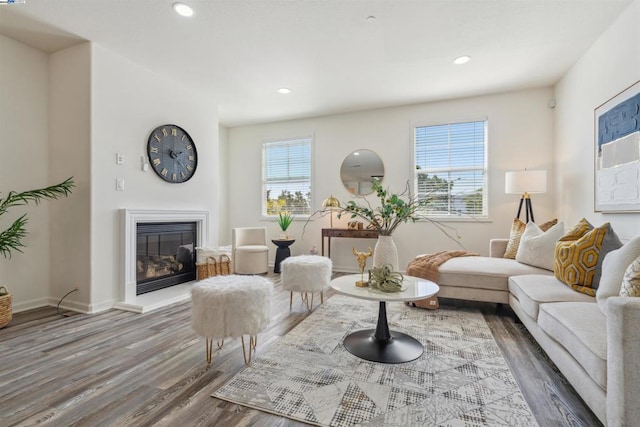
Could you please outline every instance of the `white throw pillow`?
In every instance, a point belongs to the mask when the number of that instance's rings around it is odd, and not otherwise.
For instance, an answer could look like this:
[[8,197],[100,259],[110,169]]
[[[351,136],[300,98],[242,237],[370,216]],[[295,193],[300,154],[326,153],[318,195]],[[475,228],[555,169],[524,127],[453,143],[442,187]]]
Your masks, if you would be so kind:
[[610,252],[606,256],[602,265],[602,273],[599,286],[596,292],[596,299],[600,309],[606,316],[606,300],[610,297],[619,295],[623,278],[626,270],[633,261],[640,256],[640,236],[631,240],[618,249]]
[[529,265],[553,271],[554,267],[554,254],[556,242],[564,235],[564,223],[560,222],[544,232],[534,222],[529,222],[526,227],[521,237],[520,242],[516,256],[516,261]]

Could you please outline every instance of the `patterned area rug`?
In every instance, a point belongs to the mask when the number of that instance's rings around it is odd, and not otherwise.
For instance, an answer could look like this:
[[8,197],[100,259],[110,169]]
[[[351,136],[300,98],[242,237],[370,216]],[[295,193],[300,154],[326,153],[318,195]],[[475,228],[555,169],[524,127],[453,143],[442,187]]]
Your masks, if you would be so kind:
[[250,367],[245,368],[211,396],[224,400],[312,424],[326,426],[538,426],[487,325],[480,313],[471,309],[442,309],[431,311],[407,307],[400,303],[387,303],[387,313],[390,329],[408,333],[424,344],[425,352],[417,361],[401,364],[380,364],[359,359],[345,350],[342,341],[347,334],[356,330],[375,328],[379,303],[335,295],[280,340],[261,353],[259,344],[257,356]]

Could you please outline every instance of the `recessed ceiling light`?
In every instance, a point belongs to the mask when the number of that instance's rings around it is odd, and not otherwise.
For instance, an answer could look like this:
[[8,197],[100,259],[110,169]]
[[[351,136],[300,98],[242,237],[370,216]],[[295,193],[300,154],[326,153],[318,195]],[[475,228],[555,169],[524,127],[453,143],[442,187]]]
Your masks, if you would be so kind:
[[471,57],[467,55],[463,55],[463,56],[456,57],[453,61],[454,64],[459,65],[464,64],[470,61],[471,59]]
[[376,16],[370,15],[372,16],[369,16],[365,19],[369,22],[373,22],[377,20]]
[[291,90],[287,88],[280,88],[279,90],[278,88],[278,93],[283,94],[287,94],[291,93]]
[[178,14],[182,16],[189,17],[193,16],[194,12],[192,8],[189,6],[183,3],[173,3],[173,8]]

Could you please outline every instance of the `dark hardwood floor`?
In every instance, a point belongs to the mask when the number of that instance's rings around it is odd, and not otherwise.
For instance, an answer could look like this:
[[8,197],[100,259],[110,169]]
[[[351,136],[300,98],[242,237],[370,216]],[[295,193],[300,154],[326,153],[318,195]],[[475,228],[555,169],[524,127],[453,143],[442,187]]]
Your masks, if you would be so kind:
[[[232,404],[210,397],[211,393],[244,367],[239,340],[228,340],[221,351],[216,352],[211,367],[206,367],[204,341],[190,329],[190,305],[188,301],[146,314],[137,314],[115,310],[93,315],[59,316],[54,308],[43,308],[16,314],[10,325],[0,331],[0,426],[43,424],[57,426],[138,426],[155,425],[178,426],[296,426],[304,424]],[[482,311],[526,398],[541,426],[596,426],[601,425],[521,324],[516,324],[508,306],[496,311],[495,305],[441,299],[442,308],[452,304],[477,306]],[[276,285],[272,305],[272,320],[267,331],[258,336],[258,354],[293,328],[308,315],[299,298],[295,297],[293,310],[289,312],[289,294],[281,289],[278,275],[268,274]]]

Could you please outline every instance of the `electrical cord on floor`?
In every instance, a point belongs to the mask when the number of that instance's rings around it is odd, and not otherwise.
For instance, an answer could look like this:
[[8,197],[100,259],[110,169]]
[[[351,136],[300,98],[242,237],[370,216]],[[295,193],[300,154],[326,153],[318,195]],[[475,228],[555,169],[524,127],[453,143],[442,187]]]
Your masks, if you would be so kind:
[[69,295],[74,292],[78,291],[77,287],[63,296],[58,303],[56,308],[58,315],[62,316],[63,317],[71,317],[68,315],[66,315],[60,312],[60,306],[63,300]]

